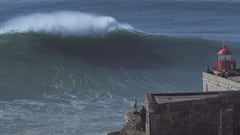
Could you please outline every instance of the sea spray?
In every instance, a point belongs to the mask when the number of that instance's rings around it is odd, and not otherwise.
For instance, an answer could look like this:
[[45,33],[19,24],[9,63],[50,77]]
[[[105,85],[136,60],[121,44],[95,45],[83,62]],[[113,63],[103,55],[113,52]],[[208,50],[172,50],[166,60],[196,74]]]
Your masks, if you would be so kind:
[[0,32],[1,34],[10,33],[22,33],[35,32],[40,33],[59,34],[63,36],[90,36],[105,35],[107,32],[112,31],[118,29],[123,29],[128,30],[135,29],[130,25],[117,22],[117,20],[112,17],[107,16],[103,16],[86,13],[74,11],[58,11],[60,12],[44,13],[37,13],[23,16],[19,16],[9,20],[5,22],[0,25]]

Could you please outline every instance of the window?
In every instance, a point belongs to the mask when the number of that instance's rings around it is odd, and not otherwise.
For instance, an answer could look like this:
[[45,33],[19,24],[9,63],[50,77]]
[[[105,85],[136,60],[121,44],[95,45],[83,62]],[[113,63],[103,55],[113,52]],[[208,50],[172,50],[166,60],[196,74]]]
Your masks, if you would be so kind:
[[219,57],[218,55],[218,60],[223,61],[230,61],[231,59],[231,55],[220,55]]

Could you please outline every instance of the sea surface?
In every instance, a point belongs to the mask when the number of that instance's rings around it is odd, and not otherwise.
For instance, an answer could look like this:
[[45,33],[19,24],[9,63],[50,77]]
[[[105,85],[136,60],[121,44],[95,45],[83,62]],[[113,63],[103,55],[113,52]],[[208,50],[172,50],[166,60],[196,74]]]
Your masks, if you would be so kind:
[[223,41],[227,42],[235,60],[240,64],[240,2],[235,0],[118,0],[10,0],[0,0],[0,131],[0,135],[105,135],[109,132],[121,129],[125,122],[125,113],[132,111],[131,102],[137,98],[139,109],[144,103],[144,97],[145,93],[169,92],[202,92],[202,85],[201,72],[205,70],[207,65],[213,66],[217,58],[216,53],[222,47]]

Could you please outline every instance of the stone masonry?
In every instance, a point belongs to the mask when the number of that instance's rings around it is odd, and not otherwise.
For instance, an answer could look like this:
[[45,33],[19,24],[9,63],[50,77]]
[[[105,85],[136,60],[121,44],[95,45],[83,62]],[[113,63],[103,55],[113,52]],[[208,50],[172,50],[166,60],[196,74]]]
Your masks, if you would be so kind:
[[146,122],[146,135],[240,135],[240,92],[236,91],[232,92],[219,92],[197,93],[184,93],[162,94],[146,94],[146,107],[147,111]]

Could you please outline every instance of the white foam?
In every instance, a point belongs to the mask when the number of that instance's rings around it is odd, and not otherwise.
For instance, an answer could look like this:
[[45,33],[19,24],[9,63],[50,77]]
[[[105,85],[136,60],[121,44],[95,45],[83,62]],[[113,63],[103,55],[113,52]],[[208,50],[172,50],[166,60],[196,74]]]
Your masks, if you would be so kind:
[[107,16],[102,16],[85,13],[75,11],[58,11],[60,12],[46,13],[37,13],[24,16],[22,16],[16,17],[5,22],[0,25],[0,34],[13,33],[40,32],[54,34],[59,34],[65,36],[71,35],[78,36],[88,36],[103,35],[110,31],[118,29],[124,29],[128,30],[133,29],[133,27],[127,24],[123,24],[118,22],[114,18]]

